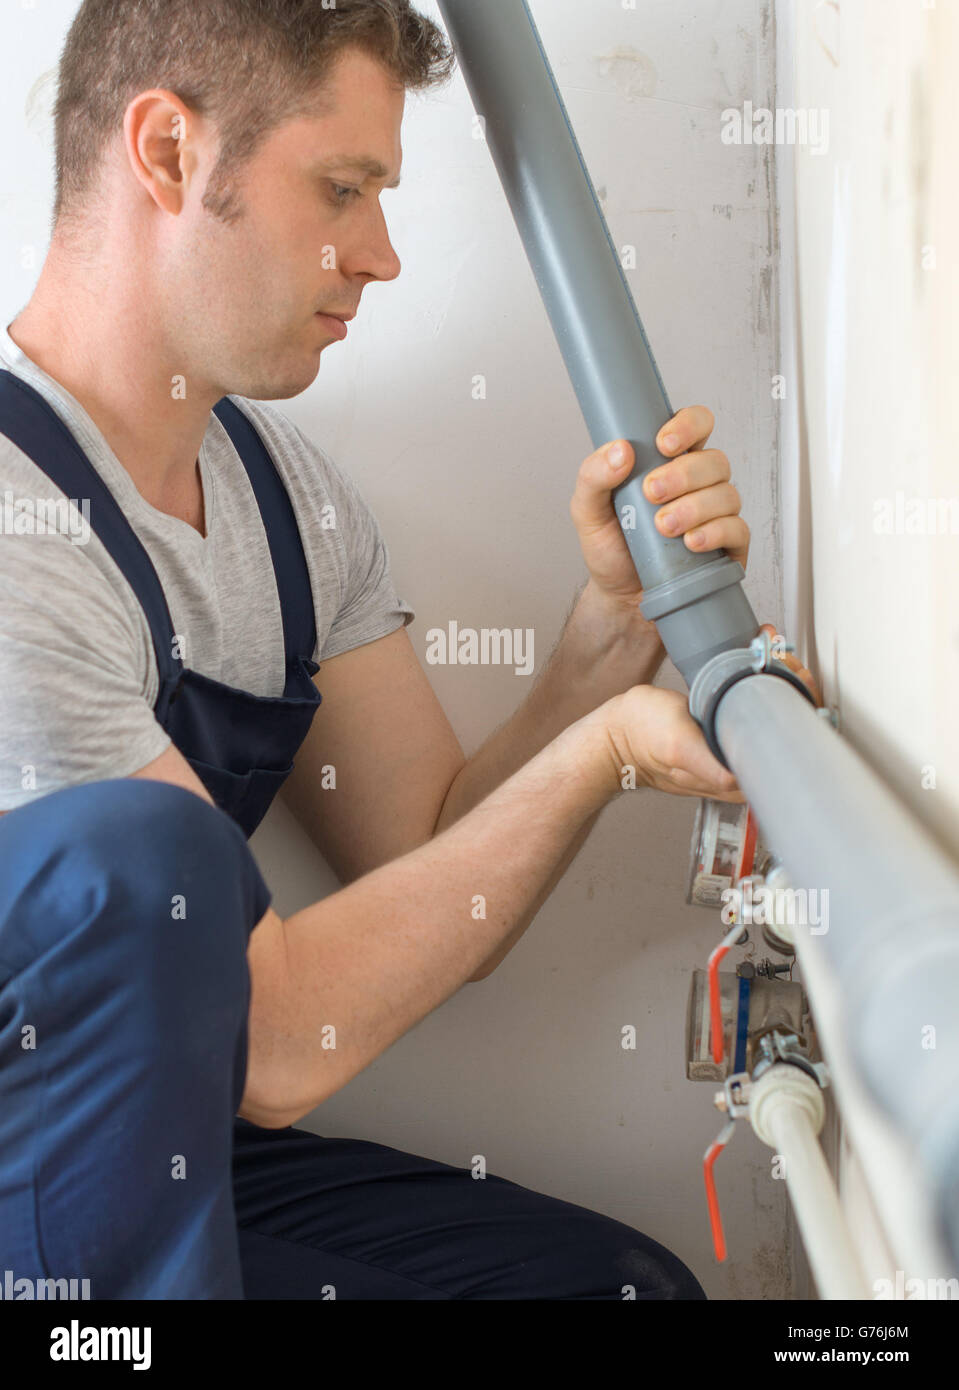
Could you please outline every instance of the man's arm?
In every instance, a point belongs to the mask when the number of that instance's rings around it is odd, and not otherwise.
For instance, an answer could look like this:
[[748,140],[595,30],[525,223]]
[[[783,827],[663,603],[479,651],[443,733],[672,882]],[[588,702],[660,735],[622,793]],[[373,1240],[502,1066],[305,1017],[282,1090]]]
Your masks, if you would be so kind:
[[[604,724],[572,728],[451,829],[285,920],[269,909],[251,933],[247,953],[251,984],[246,1085],[238,1114],[263,1127],[284,1127],[302,1117],[341,1087],[467,981],[524,911],[585,819],[618,794]],[[134,776],[173,783],[211,799],[182,754],[172,746]],[[328,1045],[332,1026],[336,1045]]]
[[[339,1089],[475,975],[528,911],[582,823],[617,793],[600,730],[575,727],[565,733],[458,822],[425,843],[283,921],[270,912],[251,934],[248,957],[251,971],[250,1045],[246,1089],[240,1114],[268,1127],[293,1123]],[[335,1047],[324,1046],[324,1031],[333,1027]]]
[[[463,816],[577,719],[633,685],[650,682],[665,656],[652,625],[607,605],[587,582],[571,612],[556,647],[524,703],[468,762],[404,629],[324,662],[315,680],[324,697],[282,795],[344,885],[423,844]],[[583,825],[506,944],[469,979],[481,980],[495,968],[531,923],[595,823],[595,814]],[[335,767],[336,789],[324,785],[323,768]]]
[[[266,1128],[288,1126],[323,1102],[466,982],[494,955],[529,911],[584,822],[622,792],[619,770],[624,761],[637,767],[637,785],[741,801],[734,779],[711,755],[680,694],[638,685],[567,728],[480,803],[425,844],[362,876],[354,883],[284,920],[269,909],[252,931],[247,949],[251,986],[247,1077],[239,1114]],[[177,750],[172,747],[137,774],[193,787],[193,772]]]
[[405,627],[323,662],[314,681],[323,697],[280,796],[291,809],[344,885],[430,840],[450,785],[464,764],[464,752],[424,672]]
[[[526,701],[467,763],[404,631],[325,662],[318,681],[325,699],[299,757],[285,797],[343,882],[383,863],[453,824],[571,723],[615,695],[652,680],[665,655],[656,630],[638,611],[642,591],[612,501],[612,491],[632,467],[632,451],[626,441],[615,441],[584,460],[570,507],[590,576],[567,621],[562,637]],[[725,454],[705,448],[714,422],[706,407],[688,407],[663,426],[656,442],[667,461],[646,475],[643,488],[649,501],[661,502],[655,521],[664,535],[682,534],[690,549],[707,551],[723,546],[745,565],[749,538]],[[519,939],[589,834],[595,815],[582,826],[523,920],[471,979],[485,979]],[[349,776],[338,780],[335,807],[319,776],[323,763],[349,763]]]
[[[528,697],[512,717],[497,730],[459,772],[450,787],[436,826],[436,833],[455,822],[572,723],[633,685],[651,684],[666,654],[655,629],[637,613],[632,617],[622,609],[614,609],[599,595],[591,581],[587,581],[569,613],[563,632]],[[489,976],[524,934],[587,839],[599,816],[598,810],[587,819],[567,847],[545,884],[512,930],[471,979],[473,983]]]

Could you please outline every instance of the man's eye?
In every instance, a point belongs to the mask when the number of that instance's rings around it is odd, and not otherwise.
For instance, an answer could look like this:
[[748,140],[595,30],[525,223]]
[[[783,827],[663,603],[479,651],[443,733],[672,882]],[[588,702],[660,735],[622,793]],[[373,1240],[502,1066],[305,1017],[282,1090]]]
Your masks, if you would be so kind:
[[360,196],[360,190],[354,186],[345,186],[332,184],[333,191],[338,201],[343,202],[349,201],[350,195]]

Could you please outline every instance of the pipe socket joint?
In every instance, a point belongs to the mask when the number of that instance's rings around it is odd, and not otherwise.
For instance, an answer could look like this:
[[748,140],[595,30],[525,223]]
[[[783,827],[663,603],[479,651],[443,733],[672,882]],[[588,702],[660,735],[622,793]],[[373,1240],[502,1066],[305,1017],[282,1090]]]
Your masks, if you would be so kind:
[[757,634],[756,618],[741,586],[744,574],[741,564],[724,555],[695,569],[675,575],[645,590],[640,609],[645,619],[655,622],[666,650],[689,686],[697,674],[712,658],[730,648],[743,649]]
[[[710,750],[723,766],[730,768],[716,734],[716,717],[721,701],[731,687],[741,680],[759,674],[770,674],[787,680],[815,706],[815,700],[808,688],[784,663],[776,659],[766,660],[757,655],[757,644],[718,651],[699,669],[691,683],[689,702],[690,713],[700,726]],[[648,616],[644,602],[641,606],[644,616]]]
[[819,1135],[825,1120],[825,1103],[821,1088],[811,1076],[793,1064],[780,1062],[769,1069],[750,1087],[749,1116],[754,1130],[763,1142],[775,1149],[779,1145],[777,1119],[786,1111],[803,1111],[807,1117],[814,1135]]

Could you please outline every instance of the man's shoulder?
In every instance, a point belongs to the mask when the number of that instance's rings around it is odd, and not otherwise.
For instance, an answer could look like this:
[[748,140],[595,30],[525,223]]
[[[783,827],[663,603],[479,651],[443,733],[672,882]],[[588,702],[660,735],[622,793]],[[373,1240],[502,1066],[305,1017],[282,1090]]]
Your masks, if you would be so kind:
[[28,482],[32,486],[43,479],[49,488],[49,481],[43,470],[6,435],[0,432],[0,492],[7,488],[20,486]]
[[279,448],[282,452],[313,459],[318,457],[326,462],[326,455],[316,444],[307,437],[281,409],[269,403],[233,394],[226,397],[249,418],[269,446]]
[[311,439],[277,406],[237,395],[229,395],[228,399],[246,415],[257,430],[286,479],[309,479],[314,485],[318,479],[325,480],[334,487],[341,484],[343,474],[329,454]]
[[286,414],[275,405],[236,394],[229,394],[226,398],[254,420],[270,431],[278,431],[287,435],[297,433],[296,427]]
[[364,513],[370,510],[356,482],[323,447],[315,442],[280,409],[271,404],[232,394],[229,399],[246,414],[261,435],[297,501],[302,497],[316,499],[318,489],[329,497]]

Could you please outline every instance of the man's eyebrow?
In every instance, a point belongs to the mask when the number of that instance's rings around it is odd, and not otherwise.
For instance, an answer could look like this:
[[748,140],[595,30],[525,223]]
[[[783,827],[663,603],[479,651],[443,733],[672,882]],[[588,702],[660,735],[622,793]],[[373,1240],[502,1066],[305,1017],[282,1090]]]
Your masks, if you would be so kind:
[[[350,168],[364,172],[377,179],[384,179],[388,174],[388,169],[379,161],[372,157],[352,156],[338,156],[321,162],[318,167],[325,170],[331,170],[343,168]],[[392,189],[398,187],[400,183],[400,175],[394,180],[384,186]]]

